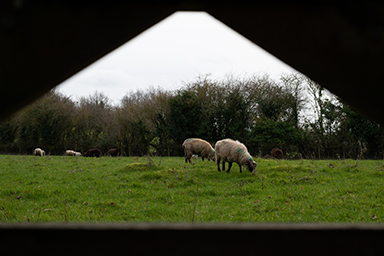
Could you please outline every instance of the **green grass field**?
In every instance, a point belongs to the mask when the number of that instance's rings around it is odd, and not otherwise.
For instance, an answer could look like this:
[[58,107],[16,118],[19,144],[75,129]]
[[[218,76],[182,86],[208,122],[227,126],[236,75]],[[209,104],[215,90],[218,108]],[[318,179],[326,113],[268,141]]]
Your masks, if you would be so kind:
[[54,156],[40,157],[28,156],[0,155],[0,222],[75,222],[90,223],[111,222],[194,223],[198,222],[231,223],[247,222],[262,223],[276,222],[347,223],[384,223],[384,161],[357,160],[275,160],[255,159],[258,164],[256,173],[250,173],[243,168],[243,173],[239,173],[238,164],[233,164],[231,173],[218,172],[214,162],[194,160],[192,164],[185,164],[183,157],[152,157],[153,165],[146,157],[96,158]]

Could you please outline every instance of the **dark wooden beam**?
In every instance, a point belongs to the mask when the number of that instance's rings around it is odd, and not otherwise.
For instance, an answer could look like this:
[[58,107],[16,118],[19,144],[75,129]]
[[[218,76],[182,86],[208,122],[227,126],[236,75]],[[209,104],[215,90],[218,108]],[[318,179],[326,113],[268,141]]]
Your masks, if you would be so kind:
[[[384,58],[383,29],[384,6],[381,2],[359,1],[252,1],[233,0],[213,1],[179,1],[163,0],[158,2],[104,1],[56,1],[40,0],[30,1],[15,0],[0,2],[0,121],[48,91],[55,86],[145,30],[178,10],[206,11],[255,43],[342,98],[354,107],[384,125],[383,107],[382,62]],[[159,226],[155,224],[121,225],[84,224],[74,225],[40,225],[16,224],[12,225],[0,225],[0,240],[3,244],[1,253],[11,255],[24,255],[41,253],[74,255],[79,254],[97,255],[116,254],[120,252],[170,254],[245,254],[278,255],[290,253],[297,255],[328,255],[377,255],[382,254],[383,226],[351,225],[288,225],[284,224],[268,225],[169,225]]]
[[55,255],[118,255],[122,254],[141,255],[278,255],[349,255],[382,255],[384,251],[382,244],[384,225],[332,224],[325,225],[317,224],[93,224],[63,224],[38,224],[0,225],[0,238],[3,245],[1,251],[3,255],[39,255],[43,253]]

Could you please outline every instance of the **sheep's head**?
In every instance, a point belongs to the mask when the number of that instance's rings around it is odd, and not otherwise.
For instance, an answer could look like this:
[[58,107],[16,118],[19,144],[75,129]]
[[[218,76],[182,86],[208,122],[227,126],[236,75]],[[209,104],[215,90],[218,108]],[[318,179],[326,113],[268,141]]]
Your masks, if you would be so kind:
[[215,154],[215,150],[213,149],[210,153],[208,159],[214,161],[216,161]]
[[248,171],[252,172],[256,169],[257,165],[257,164],[253,159],[249,159],[245,166],[247,170],[250,170]]

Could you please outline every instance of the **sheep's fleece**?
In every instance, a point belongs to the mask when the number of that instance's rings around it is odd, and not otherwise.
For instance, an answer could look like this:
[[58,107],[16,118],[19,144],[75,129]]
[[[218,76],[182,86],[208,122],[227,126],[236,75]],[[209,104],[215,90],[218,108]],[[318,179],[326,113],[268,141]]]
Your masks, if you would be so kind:
[[242,172],[242,165],[246,167],[246,169],[252,172],[256,169],[257,164],[250,155],[247,149],[244,144],[240,143],[239,141],[235,141],[231,139],[225,139],[216,142],[215,147],[216,156],[216,160],[218,171],[221,171],[219,165],[222,160],[222,167],[225,172],[225,162],[228,162],[229,167],[227,171],[228,173],[230,170],[233,162],[236,162],[240,168],[240,172]]

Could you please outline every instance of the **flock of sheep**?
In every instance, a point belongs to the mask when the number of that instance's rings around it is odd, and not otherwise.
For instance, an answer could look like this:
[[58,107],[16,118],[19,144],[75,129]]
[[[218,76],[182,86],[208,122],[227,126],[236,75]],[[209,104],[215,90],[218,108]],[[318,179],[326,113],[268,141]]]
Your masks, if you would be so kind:
[[[252,157],[243,143],[229,139],[225,139],[217,141],[214,148],[205,140],[197,138],[190,138],[185,140],[182,146],[185,153],[185,162],[191,163],[191,158],[197,158],[197,155],[201,157],[204,162],[205,157],[206,159],[215,161],[219,172],[221,171],[220,166],[220,162],[222,162],[222,168],[225,172],[225,163],[228,162],[228,168],[227,172],[229,173],[233,162],[237,163],[240,168],[240,173],[242,173],[242,165],[251,172],[255,171],[257,164]],[[101,157],[103,154],[98,148],[93,148],[84,153],[83,157]],[[281,158],[283,154],[280,149],[273,149],[271,153],[273,157]],[[116,156],[120,155],[120,149],[110,149],[107,154],[109,156]],[[70,156],[81,156],[82,154],[73,150],[66,150],[65,155]],[[45,156],[45,151],[37,147],[34,151],[34,155],[39,156]]]
[[216,142],[215,149],[206,141],[201,139],[195,138],[186,139],[182,145],[185,153],[185,162],[191,162],[191,157],[196,154],[202,157],[203,161],[205,157],[206,159],[215,161],[219,172],[221,171],[220,166],[220,162],[222,162],[222,168],[225,172],[225,163],[228,162],[228,168],[227,172],[229,173],[233,162],[237,163],[240,168],[240,173],[242,173],[242,166],[243,166],[252,173],[256,168],[257,164],[252,158],[244,144],[236,140],[228,139],[224,139]]
[[[99,149],[95,148],[91,149],[90,149],[86,152],[85,152],[83,156],[86,157],[100,157],[103,155],[101,151]],[[82,154],[73,150],[66,150],[65,155],[68,156],[81,156]],[[45,151],[40,148],[36,148],[33,153],[33,155],[38,156],[45,156]],[[120,150],[118,149],[110,149],[107,154],[109,156],[116,156],[120,155]]]

